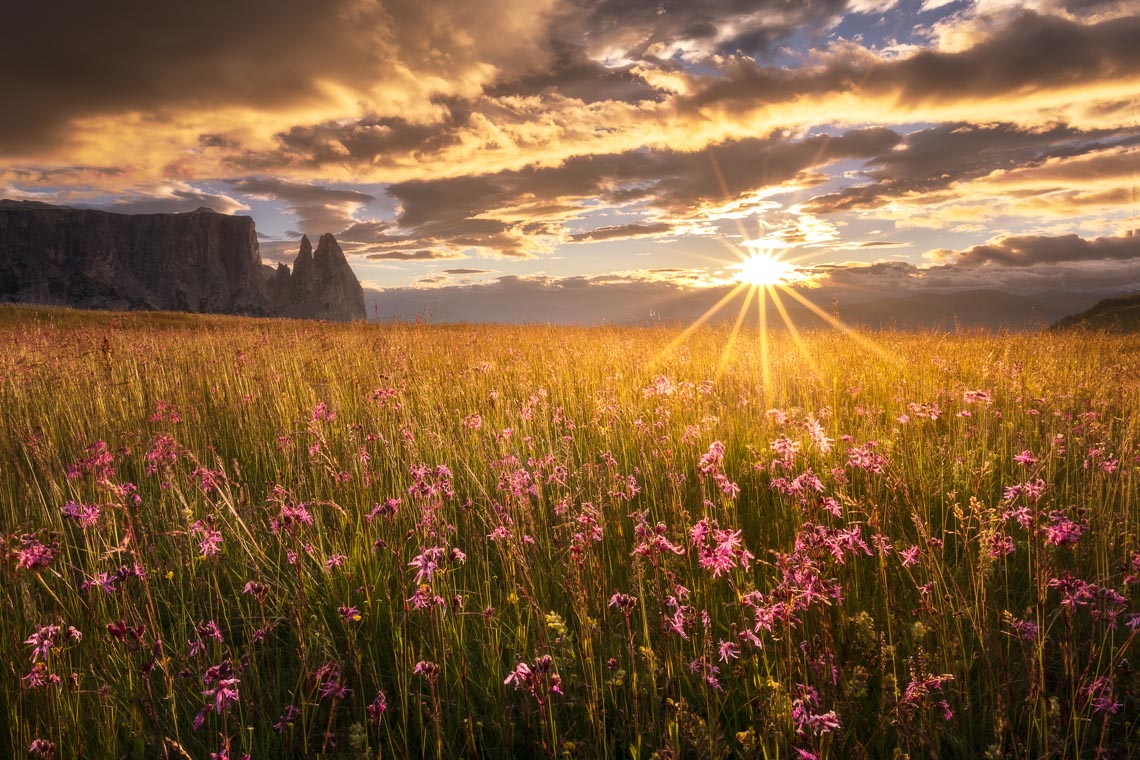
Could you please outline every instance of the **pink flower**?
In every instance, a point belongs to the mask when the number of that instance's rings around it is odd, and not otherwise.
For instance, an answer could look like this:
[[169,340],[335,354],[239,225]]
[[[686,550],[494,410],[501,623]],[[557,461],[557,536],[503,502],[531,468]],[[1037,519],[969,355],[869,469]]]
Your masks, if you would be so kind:
[[1083,532],[1084,528],[1082,524],[1069,519],[1063,512],[1055,510],[1050,513],[1050,524],[1045,527],[1046,543],[1055,546],[1072,545],[1077,543]]
[[61,509],[61,514],[64,518],[72,520],[79,523],[80,527],[85,530],[93,527],[97,524],[101,514],[101,508],[97,505],[85,505],[72,501],[68,501]]
[[720,640],[718,646],[719,656],[719,660],[726,663],[731,659],[738,659],[740,654],[738,646],[734,642],[722,640]]
[[24,535],[21,539],[21,547],[16,550],[17,564],[17,569],[38,570],[48,567],[58,554],[58,548],[54,545],[43,544],[32,535]]
[[379,723],[383,715],[388,709],[387,699],[384,691],[379,691],[373,701],[367,706],[366,711],[370,719],[375,723]]
[[637,604],[637,597],[618,592],[612,595],[607,606],[618,608],[627,618],[631,616]]
[[420,660],[416,663],[413,669],[413,675],[419,675],[428,680],[431,685],[435,684],[440,673],[440,669],[438,665],[432,662]]

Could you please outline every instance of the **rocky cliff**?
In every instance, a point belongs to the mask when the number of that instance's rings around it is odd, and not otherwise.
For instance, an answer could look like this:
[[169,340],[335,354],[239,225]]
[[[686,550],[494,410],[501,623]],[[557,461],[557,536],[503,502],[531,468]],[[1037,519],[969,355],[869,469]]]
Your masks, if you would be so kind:
[[282,316],[312,318],[339,321],[363,320],[366,316],[363,289],[352,271],[342,250],[332,234],[325,234],[320,237],[315,254],[307,236],[302,237],[299,251],[291,272],[281,264],[267,275],[266,292],[274,311]]
[[0,204],[0,302],[24,302],[117,310],[146,309],[341,320],[365,319],[361,287],[332,235],[324,235],[315,257],[306,239],[293,274],[277,272],[266,278],[252,218],[227,216],[203,208],[191,213],[130,215],[2,200]]

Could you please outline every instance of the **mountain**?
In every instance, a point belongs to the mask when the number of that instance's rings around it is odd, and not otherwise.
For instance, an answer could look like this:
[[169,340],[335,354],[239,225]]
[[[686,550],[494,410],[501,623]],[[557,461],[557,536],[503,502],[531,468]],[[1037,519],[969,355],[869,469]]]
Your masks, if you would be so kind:
[[336,321],[348,321],[366,319],[363,289],[352,271],[342,250],[332,234],[321,235],[315,254],[307,236],[302,237],[299,252],[291,272],[281,264],[276,270],[270,270],[266,284],[267,295],[276,312],[282,316],[312,318]]
[[1051,329],[1056,330],[1079,329],[1093,329],[1122,332],[1133,332],[1140,331],[1140,293],[1103,300],[1081,313],[1068,316],[1054,324]]
[[0,302],[20,302],[114,310],[138,309],[347,320],[366,318],[360,286],[332,235],[324,235],[320,242],[325,251],[300,264],[292,275],[285,271],[290,287],[282,294],[272,290],[282,273],[265,275],[252,218],[224,215],[205,208],[182,214],[125,214],[24,202],[0,201]]

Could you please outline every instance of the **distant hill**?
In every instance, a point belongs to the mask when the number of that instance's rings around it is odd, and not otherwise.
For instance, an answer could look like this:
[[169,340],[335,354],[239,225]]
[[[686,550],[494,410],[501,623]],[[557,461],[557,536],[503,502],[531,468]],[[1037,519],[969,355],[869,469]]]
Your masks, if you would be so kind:
[[1140,331],[1140,293],[1103,300],[1084,312],[1063,318],[1052,326],[1052,330],[1080,329],[1093,329],[1120,332],[1133,332]]

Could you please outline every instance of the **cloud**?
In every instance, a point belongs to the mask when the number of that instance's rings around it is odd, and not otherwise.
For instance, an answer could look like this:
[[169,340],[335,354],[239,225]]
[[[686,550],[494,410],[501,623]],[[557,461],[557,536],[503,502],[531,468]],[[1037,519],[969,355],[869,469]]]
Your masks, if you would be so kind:
[[689,110],[714,108],[727,113],[793,100],[844,92],[853,97],[892,99],[898,108],[934,107],[966,101],[972,104],[1004,96],[1021,97],[1028,93],[1056,90],[1062,91],[1096,82],[1133,79],[1140,71],[1140,52],[1133,43],[1140,31],[1140,17],[1126,16],[1088,25],[1061,17],[1025,11],[1007,19],[995,29],[985,26],[986,34],[971,34],[968,47],[950,52],[924,48],[904,57],[888,58],[856,45],[838,46],[815,66],[788,68],[761,65],[750,58],[735,57],[726,68],[726,75],[706,77],[705,84],[680,102]]
[[[414,251],[390,251],[369,253],[365,254],[364,258],[375,261],[390,260],[419,261],[442,260],[462,258],[464,256],[450,252],[433,250],[416,250]],[[353,254],[358,251],[348,251]]]
[[444,274],[453,275],[469,275],[490,273],[492,270],[465,268],[455,268],[453,269],[448,269],[442,270]]
[[596,60],[617,61],[650,58],[668,59],[676,57],[696,62],[743,50],[754,52],[765,51],[797,32],[810,34],[835,20],[849,5],[843,0],[825,0],[809,3],[788,3],[781,0],[664,0],[658,3],[639,0],[602,0],[598,2],[576,2],[568,7],[574,16],[563,21],[563,28],[573,37],[586,39],[590,56]]
[[302,233],[318,235],[325,232],[342,230],[353,224],[355,212],[363,205],[375,199],[374,196],[352,189],[337,189],[273,178],[230,179],[228,184],[236,190],[255,198],[281,200],[291,204],[287,210],[297,218]]
[[704,222],[741,209],[733,204],[751,207],[756,192],[793,181],[811,185],[823,179],[807,172],[841,159],[871,157],[890,149],[902,139],[895,132],[881,127],[849,131],[838,136],[818,135],[797,141],[783,135],[727,142],[705,152],[641,149],[612,155],[575,157],[555,166],[537,166],[485,175],[415,181],[392,184],[387,191],[399,204],[398,227],[420,245],[445,246],[453,250],[479,248],[492,255],[526,257],[543,252],[550,243],[544,239],[566,235],[563,223],[587,212],[589,205],[599,201],[613,207],[636,206],[670,218],[646,224],[621,225],[569,236],[575,242],[664,233],[686,220]]
[[1028,267],[1043,264],[1063,262],[1112,261],[1140,260],[1140,236],[1104,237],[1087,240],[1073,234],[1058,236],[1016,235],[999,237],[985,244],[974,246],[963,251],[939,249],[929,255],[935,261],[951,263],[960,267],[986,267],[996,265],[1011,267]]
[[251,0],[237,4],[222,0],[205,0],[192,4],[123,0],[107,8],[73,0],[47,4],[21,3],[6,9],[5,27],[18,30],[0,50],[0,88],[7,98],[0,122],[0,151],[24,150],[65,140],[68,123],[82,117],[145,111],[170,113],[180,109],[240,106],[268,112],[341,102],[346,91],[360,98],[409,107],[440,93],[475,94],[494,73],[513,71],[545,58],[542,30],[552,3],[541,0],[489,0],[475,4],[460,0],[439,0],[428,5],[414,0],[324,0]]
[[639,223],[602,227],[585,232],[571,235],[570,239],[575,242],[587,242],[652,236],[666,234],[672,231],[673,225],[663,222],[643,224]]
[[873,294],[950,292],[973,290],[1001,291],[1035,297],[1046,295],[1056,297],[1065,293],[1098,299],[1140,288],[1140,237],[1134,235],[1085,239],[1073,234],[1059,235],[1000,235],[986,243],[959,250],[937,249],[926,254],[930,265],[920,266],[910,262],[890,261],[867,264],[844,264],[812,267],[813,283],[821,289],[839,289],[847,291],[847,297],[863,298]]
[[868,160],[858,174],[873,180],[812,198],[803,205],[805,211],[820,214],[880,208],[892,202],[912,200],[921,205],[957,197],[962,188],[946,194],[953,186],[977,180],[985,183],[1026,181],[1035,176],[1034,186],[1044,192],[1056,189],[1057,183],[1095,176],[1101,181],[1106,176],[1121,177],[1135,165],[1135,157],[1127,158],[1122,152],[1140,143],[1140,137],[1112,130],[1085,131],[1060,125],[1040,130],[1022,128],[1010,123],[985,125],[949,123],[911,133],[892,149]]
[[158,186],[137,188],[129,194],[101,207],[105,210],[127,214],[183,213],[206,207],[223,214],[232,214],[250,209],[248,205],[226,194],[208,192],[183,183],[170,183]]

